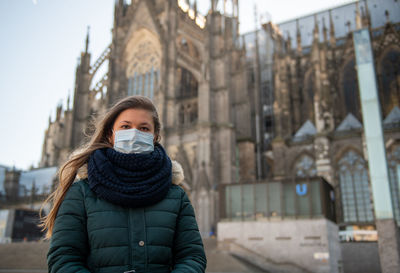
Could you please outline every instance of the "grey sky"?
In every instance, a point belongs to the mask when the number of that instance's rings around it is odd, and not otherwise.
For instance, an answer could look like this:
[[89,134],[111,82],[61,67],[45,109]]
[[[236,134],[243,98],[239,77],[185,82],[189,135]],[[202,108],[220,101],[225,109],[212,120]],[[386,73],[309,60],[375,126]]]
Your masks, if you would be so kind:
[[[111,34],[114,0],[0,0],[0,35],[1,39],[0,50],[0,126],[2,134],[0,136],[0,165],[15,166],[19,168],[26,168],[32,164],[36,165],[40,159],[44,132],[47,127],[50,113],[54,119],[56,105],[61,102],[65,105],[69,90],[73,92],[77,59],[84,48],[84,42],[87,26],[90,25],[90,48],[93,62],[111,42]],[[270,14],[274,22],[279,22],[345,3],[354,2],[350,0],[282,0],[278,1],[272,0],[240,0],[240,7],[241,33],[254,30],[254,3],[256,3],[259,15]],[[209,1],[198,0],[199,6],[202,11],[207,10]]]

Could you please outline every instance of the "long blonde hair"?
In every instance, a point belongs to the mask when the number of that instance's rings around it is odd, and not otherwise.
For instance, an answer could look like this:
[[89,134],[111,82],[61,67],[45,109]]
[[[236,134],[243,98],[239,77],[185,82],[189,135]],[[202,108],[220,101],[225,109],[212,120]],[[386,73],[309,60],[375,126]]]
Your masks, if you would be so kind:
[[[74,151],[66,162],[60,168],[58,172],[58,177],[59,183],[54,191],[44,202],[40,210],[41,221],[40,226],[44,232],[46,230],[45,239],[50,239],[52,235],[55,220],[61,204],[68,190],[74,182],[79,168],[86,164],[90,156],[95,150],[103,148],[112,147],[110,140],[112,136],[112,130],[114,122],[121,112],[128,109],[142,109],[147,110],[152,113],[154,124],[154,128],[155,142],[159,142],[161,126],[157,111],[151,100],[142,96],[130,96],[119,101],[108,111],[95,122],[94,131],[89,140],[89,141]],[[53,205],[48,215],[43,216],[43,212],[44,206],[49,203]]]

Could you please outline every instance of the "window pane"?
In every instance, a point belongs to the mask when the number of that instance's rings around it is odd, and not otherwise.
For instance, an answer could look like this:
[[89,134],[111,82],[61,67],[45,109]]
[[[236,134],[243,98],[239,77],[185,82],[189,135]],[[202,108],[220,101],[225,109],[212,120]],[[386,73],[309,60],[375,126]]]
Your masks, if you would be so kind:
[[130,77],[128,80],[128,93],[127,91],[128,95],[131,95],[132,89],[132,80]]
[[179,86],[178,88],[179,92],[178,93],[181,98],[184,98],[197,96],[197,93],[198,85],[197,81],[189,70],[185,69],[186,68],[179,67],[177,71],[178,77]]
[[242,205],[241,186],[239,185],[235,186],[231,186],[231,197],[232,203],[231,201],[232,219],[235,220],[241,220],[242,212]]
[[[393,204],[395,217],[397,221],[398,226],[400,226],[400,164],[396,164],[396,175],[393,179],[392,185],[393,185],[392,195],[393,197]],[[400,158],[398,159],[399,161],[400,159]]]
[[155,81],[154,72],[155,74],[154,70],[154,66],[153,68],[152,66],[151,70],[150,74],[151,72],[150,87],[150,92],[149,96],[152,100],[153,99],[154,91],[155,82],[153,81]]
[[310,214],[310,202],[309,185],[306,183],[302,184],[295,185],[297,186],[301,186],[302,192],[302,193],[305,192],[305,194],[303,195],[297,194],[297,196],[299,207],[299,216],[309,216]]
[[142,74],[138,76],[139,78],[138,85],[137,94],[139,95],[143,95],[143,74]]
[[269,205],[268,203],[269,212],[270,216],[281,216],[281,203],[280,201],[281,197],[281,193],[280,184],[275,182],[274,182],[266,184],[268,185],[268,195]]
[[266,195],[267,191],[267,185],[265,184],[256,184],[255,187],[255,204],[256,206],[255,211],[257,220],[259,218],[261,218],[268,217],[267,208],[267,199]]
[[149,80],[149,73],[145,73],[145,80],[144,93],[143,91],[144,96],[148,96],[148,92]]
[[254,219],[254,190],[253,185],[249,184],[250,185],[243,185],[243,208],[244,220],[247,220]]
[[137,95],[138,78],[138,75],[136,71],[134,75],[133,91],[132,93],[134,93],[131,95]]
[[284,201],[285,209],[284,216],[295,216],[296,212],[295,205],[295,191],[294,184],[290,183],[286,183],[288,184],[283,184],[284,194]]
[[231,194],[231,188],[229,187],[225,187],[225,218],[230,218],[232,217],[231,204],[232,199]]
[[339,175],[342,200],[343,220],[346,221],[369,222],[373,214],[372,209],[369,192],[369,183],[364,159],[352,151],[348,151],[339,162]]
[[322,215],[322,205],[321,207],[322,201],[321,203],[320,187],[321,185],[319,181],[314,181],[310,183],[310,192],[312,200],[312,212],[313,216],[317,216]]

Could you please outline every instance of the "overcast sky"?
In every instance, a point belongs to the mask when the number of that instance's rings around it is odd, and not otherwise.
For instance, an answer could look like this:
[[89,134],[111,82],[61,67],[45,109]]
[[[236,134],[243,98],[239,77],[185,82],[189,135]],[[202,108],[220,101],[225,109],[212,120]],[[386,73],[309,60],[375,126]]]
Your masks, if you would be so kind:
[[[36,166],[40,159],[44,133],[48,125],[49,114],[54,120],[56,104],[61,103],[65,104],[69,92],[73,93],[75,70],[77,59],[84,47],[87,26],[90,26],[90,49],[93,63],[111,41],[111,34],[114,0],[0,0],[0,61],[0,165],[13,166],[24,169],[28,168],[32,164]],[[276,23],[354,1],[350,0],[254,0],[240,0],[240,9],[241,33],[251,31],[255,28],[254,17],[254,6],[256,3],[259,16],[269,14],[272,21]],[[209,1],[199,0],[198,4],[202,12],[207,11]]]

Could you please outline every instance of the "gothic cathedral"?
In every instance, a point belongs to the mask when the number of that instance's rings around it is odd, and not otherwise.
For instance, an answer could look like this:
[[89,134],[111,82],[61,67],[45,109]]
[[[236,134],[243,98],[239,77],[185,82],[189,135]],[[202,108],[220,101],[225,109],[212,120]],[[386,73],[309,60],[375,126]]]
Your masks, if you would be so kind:
[[[76,72],[76,81],[72,109],[63,110],[58,106],[56,121],[49,124],[44,143],[41,166],[56,166],[62,164],[71,152],[85,141],[85,131],[90,130],[91,117],[102,113],[110,106],[121,98],[131,95],[143,95],[151,98],[158,109],[162,123],[162,142],[171,157],[182,164],[185,174],[185,181],[198,217],[199,228],[203,235],[207,235],[215,226],[218,219],[218,201],[217,186],[222,183],[231,183],[240,179],[251,179],[254,174],[254,145],[251,139],[250,100],[246,90],[245,49],[238,45],[238,3],[234,0],[230,6],[232,10],[223,14],[216,10],[214,0],[212,8],[206,17],[198,14],[196,6],[189,6],[185,1],[145,0],[135,0],[128,4],[121,0],[116,2],[111,44],[94,64],[91,64],[91,57],[87,46],[80,59]],[[93,80],[100,67],[108,61],[108,72],[94,84]],[[243,168],[239,168],[241,162],[235,158],[236,153],[240,154]]]

